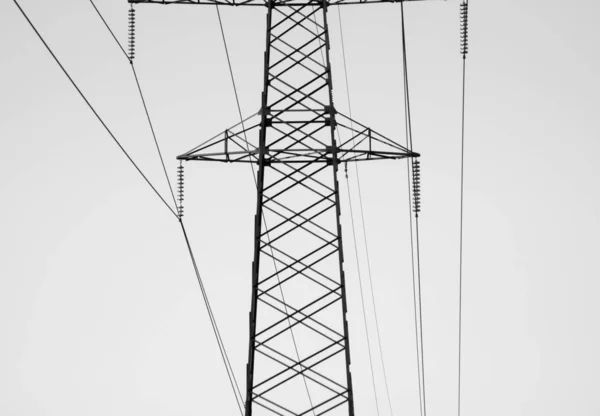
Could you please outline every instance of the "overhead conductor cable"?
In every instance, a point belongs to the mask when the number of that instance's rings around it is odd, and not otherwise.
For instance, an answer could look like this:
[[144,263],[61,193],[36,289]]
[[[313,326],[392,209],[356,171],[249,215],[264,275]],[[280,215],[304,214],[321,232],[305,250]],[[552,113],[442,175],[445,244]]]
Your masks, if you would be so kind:
[[[420,410],[422,416],[427,416],[425,382],[422,311],[420,267],[419,226],[419,213],[421,209],[420,198],[420,164],[413,159],[413,163],[407,163],[407,177],[409,197],[409,216],[411,251],[411,263],[413,279],[413,297],[417,367]],[[402,41],[402,58],[403,66],[405,111],[406,145],[409,150],[413,149],[411,114],[410,109],[410,98],[408,80],[408,73],[405,24],[404,2],[400,1]],[[415,215],[414,226],[411,212],[411,208]],[[412,195],[415,191],[419,191],[416,198]],[[417,176],[415,179],[415,167],[417,172]],[[411,191],[411,177],[413,178],[412,183]]]
[[[385,391],[390,415],[394,415],[389,389],[385,362],[382,345],[376,304],[372,277],[365,218],[364,214],[360,175],[358,163],[353,163],[355,169],[359,203],[360,214],[364,243],[370,292],[373,309],[377,342],[384,382]],[[347,65],[341,9],[337,6],[339,27],[346,92],[347,102],[351,128],[353,130],[351,98]],[[366,316],[365,319],[365,330],[367,338],[369,358],[375,402],[376,411],[379,415],[379,407],[377,390],[371,356],[369,332],[367,328]],[[357,260],[357,271],[361,293],[361,305],[363,309],[363,314],[366,314],[362,290],[362,279],[360,271],[358,248],[355,243],[355,252]],[[346,178],[351,214],[350,214],[353,236],[355,233],[354,216],[352,210],[350,192],[351,188],[348,180],[347,167],[346,161]],[[340,135],[339,129],[337,129],[338,139]],[[355,139],[352,138],[353,143],[355,146]]]
[[183,220],[184,169],[181,161],[178,170],[178,195],[176,199],[166,168],[162,154],[140,83],[133,60],[135,53],[135,11],[132,7],[129,11],[129,55],[124,49],[116,37],[108,24],[92,0],[89,0],[117,44],[123,52],[125,56],[130,62],[135,81],[153,138],[168,185],[177,211],[177,215],[187,247],[202,294],[212,327],[236,402],[240,414],[243,414],[243,399],[221,335],[201,276],[187,234]]
[[462,100],[461,123],[461,145],[460,200],[460,221],[459,254],[459,284],[458,317],[458,353],[457,412],[458,416],[460,416],[461,412],[462,346],[462,297],[463,275],[463,230],[464,208],[464,159],[465,137],[465,102],[466,80],[466,59],[468,51],[468,0],[464,0],[460,7],[460,52],[463,58],[462,77]]
[[[89,108],[93,113],[116,144],[161,201],[180,222],[192,260],[195,266],[195,261],[185,230],[183,223],[180,217],[166,201],[135,162],[106,124],[59,60],[21,6],[17,0],[13,0],[18,9],[49,53]],[[224,362],[230,367],[229,361],[222,342],[214,317],[197,268],[195,267],[196,274],[199,284],[200,284],[208,311]],[[131,61],[124,49],[102,16],[92,0],[90,0],[93,6],[125,56]],[[228,375],[232,384],[236,384],[235,379],[231,380],[232,375],[228,370]],[[239,411],[243,414],[240,403],[238,403]],[[156,141],[158,152],[160,153],[160,149]]]

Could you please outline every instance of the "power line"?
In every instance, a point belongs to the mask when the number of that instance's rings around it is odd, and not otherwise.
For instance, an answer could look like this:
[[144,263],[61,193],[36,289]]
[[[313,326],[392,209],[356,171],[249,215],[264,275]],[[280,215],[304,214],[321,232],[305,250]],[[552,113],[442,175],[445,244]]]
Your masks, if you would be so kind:
[[[375,407],[377,415],[380,415],[379,406],[379,401],[377,391],[377,387],[372,357],[370,336],[368,328],[368,323],[366,315],[366,307],[364,299],[364,292],[362,282],[362,276],[360,266],[360,260],[356,236],[354,217],[351,196],[351,190],[349,182],[346,161],[345,166],[345,175],[350,211],[350,219],[351,223],[357,269],[357,275],[359,283],[359,290],[361,297],[361,308],[363,313],[363,317],[367,346],[372,385],[374,396]],[[338,4],[338,19],[340,30],[340,36],[342,47],[342,52],[344,67],[345,83],[351,129],[353,130],[353,124],[350,100],[350,93],[346,63],[345,49],[344,45],[342,24],[340,8]],[[358,178],[358,168],[355,162],[355,170],[357,175],[358,185],[360,189],[360,182]],[[341,140],[339,129],[336,129],[338,140]],[[325,58],[321,49],[321,58],[325,64]],[[369,278],[371,286],[371,295],[372,293],[372,284],[369,273]],[[388,392],[388,402],[389,400],[389,393],[387,390],[387,378],[386,381],[386,392]],[[315,25],[318,28],[316,20],[313,19]],[[360,205],[362,214],[362,200]],[[377,327],[377,334],[379,337],[379,332]],[[365,236],[365,246],[366,244],[366,233]],[[318,43],[321,44],[320,38]],[[359,190],[359,198],[361,194]],[[363,231],[364,229],[364,221],[363,223]],[[375,312],[375,320],[377,316]],[[385,375],[385,367],[384,369],[384,377]],[[353,143],[355,142],[353,137]]]
[[462,359],[462,285],[463,281],[462,277],[463,267],[463,231],[464,209],[464,121],[465,91],[465,60],[463,60],[463,82],[462,117],[461,152],[461,169],[460,192],[460,218],[459,269],[459,309],[458,313],[459,317],[458,330],[458,415],[460,416],[461,404],[461,381]]
[[[197,275],[205,300],[213,328],[216,336],[220,339],[220,334],[206,295],[189,243],[185,229],[183,229],[183,223],[179,217],[160,194],[137,165],[130,156],[111,131],[69,74],[44,39],[26,13],[20,5],[17,0],[13,0],[15,4],[50,54],[90,109],[125,155],[150,187],[163,203],[171,212],[175,217],[179,219],[183,230]],[[229,361],[221,339],[218,346],[222,351],[222,355],[223,359]],[[113,36],[116,42],[120,45],[114,34],[100,14],[98,10],[92,2],[92,4]],[[240,406],[238,401],[238,407]]]
[[[235,397],[238,408],[242,415],[243,399],[223,341],[207,295],[194,257],[184,225],[183,220],[179,215],[179,220],[182,230],[201,290],[205,303],[209,317],[229,380]],[[96,11],[115,41],[123,52],[130,63],[136,84],[153,138],[160,160],[175,206],[177,206],[177,204],[170,180],[165,165],[164,160],[142,90],[132,57],[127,54],[108,24],[92,0],[90,0]]]
[[15,4],[43,44],[55,61],[89,108],[123,153],[136,169],[146,182],[160,199],[176,218],[178,218],[178,216],[161,195],[134,161],[115,136],[97,112],[69,74],[59,60],[20,5],[17,0],[13,0]]
[[[420,261],[418,215],[415,216],[415,225],[414,230],[410,206],[412,197],[410,180],[411,174],[411,165],[407,163],[407,173],[409,200],[409,215],[411,239],[411,259],[413,279],[413,294],[415,321],[415,335],[417,355],[417,366],[419,383],[420,408],[422,416],[426,416],[425,372],[424,365],[423,333],[422,318],[422,307],[420,269]],[[405,21],[404,3],[400,1],[401,17],[402,46],[405,110],[406,140],[407,149],[412,150],[413,146],[408,79]]]
[[180,224],[186,243],[187,248],[192,262],[201,291],[209,316],[213,329],[221,354],[223,362],[227,370],[228,377],[233,391],[236,398],[236,402],[241,415],[243,416],[243,398],[241,394],[230,363],[216,320],[209,301],[208,296],[201,277],[187,234],[183,221],[180,219]]
[[[235,97],[238,112],[241,122],[245,141],[248,147],[248,142],[244,125],[244,119],[242,114],[240,102],[231,62],[229,51],[226,40],[224,28],[220,12],[219,6],[215,3],[215,8],[216,10],[222,38],[231,79]],[[254,169],[252,169],[253,175],[255,177]]]
[[98,15],[122,52],[131,65],[132,70],[142,103],[157,150],[166,179],[175,205],[177,205],[171,182],[168,175],[165,165],[164,160],[155,132],[141,87],[137,74],[133,60],[127,53],[100,11],[95,4],[93,0],[89,0]]
[[132,60],[130,60],[132,70],[142,103],[148,122],[153,138],[156,147],[169,189],[173,199],[174,205],[177,206],[177,203],[175,197],[170,179],[166,169],[164,160],[157,138],[153,125],[140,84],[135,67]]
[[366,313],[363,288],[358,254],[358,250],[354,222],[354,218],[352,202],[349,192],[350,188],[347,171],[347,163],[345,174],[348,190],[348,197],[352,228],[352,233],[356,255],[357,271],[363,312],[363,316],[366,335],[367,347],[372,381],[377,415],[379,415],[379,407],[373,365],[369,334]]
[[[370,257],[368,247],[368,242],[364,212],[361,185],[358,163],[356,161],[354,164],[356,175],[359,200],[359,204],[364,241],[371,298],[373,306],[377,340],[378,341],[379,353],[383,374],[386,393],[390,414],[393,415],[393,411],[389,389],[386,369],[380,333],[376,303],[374,295]],[[345,48],[343,30],[343,25],[341,11],[339,4],[337,8],[340,28],[340,33],[345,81],[347,96],[347,100],[349,116],[352,121],[352,112],[348,74]],[[353,129],[353,123],[351,120],[351,128]]]
[[466,58],[468,51],[468,0],[464,0],[461,6],[461,53],[463,58],[462,69],[462,97],[461,120],[461,140],[460,185],[460,221],[459,266],[459,289],[458,322],[458,385],[457,414],[460,416],[461,412],[462,352],[462,299],[463,277],[463,231],[464,209],[464,160],[465,138],[465,117],[466,85]]
[[[351,196],[351,190],[348,178],[347,167],[347,161],[345,164],[345,176],[347,185],[350,210],[350,215],[356,260],[357,264],[357,274],[359,282],[359,288],[361,296],[361,304],[363,315],[368,351],[369,362],[376,409],[377,414],[379,415],[379,405],[371,349],[371,344],[368,327],[362,282],[359,259],[359,255],[356,237],[354,218]],[[379,344],[380,357],[383,371],[388,402],[391,414],[393,414],[391,404],[388,386],[379,333],[379,329],[371,277],[371,272],[367,242],[361,191],[360,187],[359,170],[356,161],[354,164],[357,177],[363,233],[368,265],[368,272],[372,301],[375,313],[376,329],[377,337]],[[348,76],[345,51],[341,12],[338,4],[338,19],[340,30],[340,37],[342,46],[343,66],[344,70],[346,91],[351,128],[353,130],[353,125]],[[312,15],[312,20],[318,32],[319,28],[315,17]],[[325,65],[325,59],[323,51],[321,48],[321,59]],[[339,141],[341,141],[339,129],[336,129]],[[319,36],[318,42],[320,46],[322,42]]]
[[99,10],[95,4],[93,0],[90,0],[90,1],[96,12],[104,24],[107,29],[110,33],[117,44],[125,56],[127,60],[131,61],[130,57],[129,56],[123,47],[110,27]]

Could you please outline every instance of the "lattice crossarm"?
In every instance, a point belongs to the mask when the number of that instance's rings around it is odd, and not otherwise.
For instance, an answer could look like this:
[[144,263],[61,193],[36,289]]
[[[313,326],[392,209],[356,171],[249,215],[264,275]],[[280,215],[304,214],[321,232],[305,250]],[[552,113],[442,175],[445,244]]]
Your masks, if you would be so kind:
[[[214,5],[239,6],[268,7],[268,1],[264,0],[177,0],[128,0],[129,3],[136,4],[149,4],[172,5]],[[402,1],[410,2],[433,1],[431,0],[329,0],[327,5],[345,5],[368,4],[393,3],[398,3]],[[279,7],[305,5],[309,5],[320,6],[323,2],[316,0],[273,0],[273,7]]]

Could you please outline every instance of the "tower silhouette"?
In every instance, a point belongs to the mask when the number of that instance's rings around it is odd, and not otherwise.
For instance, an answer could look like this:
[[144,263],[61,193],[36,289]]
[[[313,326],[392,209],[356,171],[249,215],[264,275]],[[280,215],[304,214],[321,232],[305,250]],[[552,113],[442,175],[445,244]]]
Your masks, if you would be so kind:
[[264,59],[264,88],[258,113],[178,157],[182,161],[208,161],[257,164],[256,184],[257,194],[254,228],[254,249],[246,384],[245,415],[354,415],[352,380],[349,343],[339,187],[337,176],[340,165],[347,162],[415,157],[419,155],[337,111],[334,104],[329,51],[331,47],[326,13],[330,5],[382,3],[378,0],[353,1],[267,0],[224,1],[198,0],[129,0],[129,3],[263,6],[267,9],[266,48]]

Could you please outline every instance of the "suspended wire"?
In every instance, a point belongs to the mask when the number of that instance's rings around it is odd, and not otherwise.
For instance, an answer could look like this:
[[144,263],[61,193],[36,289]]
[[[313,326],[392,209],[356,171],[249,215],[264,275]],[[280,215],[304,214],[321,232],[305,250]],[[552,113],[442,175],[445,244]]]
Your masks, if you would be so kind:
[[[128,57],[144,109],[165,176],[167,180],[169,187],[175,206],[179,206],[178,212],[180,221],[184,235],[201,289],[205,303],[222,357],[240,413],[243,414],[242,410],[244,401],[230,361],[215,318],[202,282],[189,242],[184,226],[182,206],[177,204],[173,189],[166,168],[163,157],[152,122],[146,103],[133,61],[133,53],[130,53]],[[133,48],[130,41],[130,48],[133,52]]]
[[[423,416],[427,415],[426,401],[423,338],[422,309],[420,265],[419,232],[419,222],[418,215],[415,216],[415,224],[414,228],[411,212],[411,164],[407,162],[407,175],[409,198],[408,202],[409,206],[409,215],[411,239],[411,263],[413,278],[413,293],[415,324],[415,336],[417,355],[417,366],[419,382],[420,409]],[[406,137],[406,146],[411,152],[413,147],[411,118],[410,107],[410,99],[408,83],[405,19],[404,6],[404,2],[400,1],[401,17],[402,45],[402,52],[404,87],[405,113]]]
[[[407,162],[407,187],[409,196],[408,201],[408,210],[410,229],[411,261],[413,299],[414,315],[415,335],[415,339],[417,362],[418,384],[419,398],[420,414],[423,416],[423,400],[421,368],[421,352],[419,338],[419,325],[417,303],[418,303],[416,287],[415,258],[413,223],[411,212],[411,205],[412,195],[410,177],[410,167]],[[407,138],[407,148],[411,150],[408,144],[408,135]]]
[[[412,205],[411,207],[412,194],[410,177],[411,175],[409,162],[407,165],[407,187],[409,196],[408,201],[408,210],[410,230],[411,260],[412,283],[413,295],[414,318],[415,332],[415,340],[417,360],[418,386],[419,396],[420,414],[423,415],[423,398],[422,387],[421,364],[421,352],[419,338],[419,325],[417,303],[418,305],[415,267],[415,257],[413,224],[411,212]],[[408,144],[409,140],[407,135],[406,145],[409,150],[413,151]],[[406,117],[406,110],[405,112],[405,119]]]
[[461,15],[461,53],[463,58],[462,73],[462,97],[461,120],[461,163],[460,180],[460,221],[459,266],[459,289],[458,322],[458,385],[457,414],[460,416],[461,412],[461,404],[462,360],[462,299],[463,277],[463,231],[464,209],[464,160],[465,138],[465,116],[466,84],[466,58],[468,51],[468,0],[464,0],[460,7]]
[[163,156],[157,138],[153,125],[139,81],[135,67],[132,60],[130,60],[132,70],[140,96],[142,103],[148,122],[153,138],[160,160],[167,183],[175,206],[177,206],[177,203],[169,175],[168,175]]
[[[244,123],[244,119],[242,114],[240,102],[234,75],[228,47],[227,44],[224,28],[220,12],[219,6],[215,3],[215,8],[216,10],[222,38],[231,79],[235,97],[238,112],[241,122],[244,138],[246,142],[246,146],[248,146],[248,142],[245,129]],[[253,175],[255,175],[254,169],[252,169]]]
[[[379,416],[379,407],[377,391],[374,372],[370,342],[371,344],[368,328],[362,283],[362,279],[360,270],[358,249],[356,241],[355,231],[354,216],[352,213],[352,206],[350,206],[351,212],[351,223],[353,232],[355,253],[357,264],[357,274],[359,281],[359,286],[361,297],[361,305],[363,313],[365,330],[367,341],[369,359],[372,383],[374,395],[376,411]],[[351,113],[351,109],[349,95],[348,80],[346,68],[345,53],[344,54],[344,67],[346,78],[346,86],[349,108],[349,114],[351,121],[351,129],[353,124]],[[321,57],[324,66],[327,64],[323,50],[323,42],[319,36],[318,40]],[[344,50],[343,35],[341,24],[341,19],[340,10],[338,4],[338,13],[340,16],[340,28],[342,43],[342,49]],[[347,162],[345,165],[345,175],[348,187],[348,196],[350,201],[350,189],[348,181],[347,168]],[[319,27],[316,18],[313,13],[310,19],[315,25],[318,34]],[[339,130],[336,129],[336,132],[340,141],[341,141]],[[358,179],[358,169],[355,162],[357,177]],[[314,14],[315,7],[311,6]],[[361,216],[362,214],[362,201],[361,203]],[[386,380],[386,392],[387,390],[387,378]],[[365,245],[366,243],[366,234],[365,236]],[[388,393],[388,402],[389,400],[389,391]],[[384,376],[385,374],[385,367],[384,369]],[[375,317],[377,316],[375,312]]]
[[146,102],[145,100],[132,57],[125,50],[101,13],[95,4],[93,0],[89,0],[91,4],[120,49],[123,53],[126,59],[130,62],[132,70],[144,109],[156,147],[170,192],[174,202],[175,206],[177,206],[176,200],[170,179],[165,166],[164,160],[149,113]]
[[[350,192],[348,192],[348,197],[352,227],[352,233],[355,251],[356,254],[357,272],[360,290],[364,324],[367,341],[367,346],[371,375],[377,415],[379,415],[379,406],[376,387],[370,341],[366,312],[364,297],[364,292],[362,284],[362,280],[359,261],[356,234],[354,223],[354,218],[352,201],[350,196]],[[347,171],[347,162],[345,165],[345,173],[346,183],[349,191],[350,187]]]
[[[186,243],[187,247],[196,275],[201,291],[209,316],[213,329],[221,354],[223,362],[227,370],[228,377],[232,388],[236,397],[236,402],[241,415],[243,416],[243,399],[239,390],[224,344],[213,312],[195,259],[184,224],[182,219],[179,220]],[[240,397],[238,400],[238,393]]]
[[17,0],[13,0],[15,4],[50,54],[54,60],[77,91],[88,107],[93,113],[104,128],[123,153],[136,169],[146,182],[169,210],[177,218],[177,214],[173,209],[165,200],[134,161],[115,136],[80,89],[61,63],[27,15],[20,5]]
[[[36,34],[63,72],[97,118],[125,155],[163,203],[173,214],[180,222],[187,245],[190,253],[205,302],[213,328],[214,333],[217,338],[222,357],[225,363],[229,378],[235,380],[223,342],[221,338],[220,333],[206,294],[202,280],[198,271],[197,267],[182,220],[169,205],[147,178],[126,151],[90,103],[66,70],[53,52],[20,5],[17,0],[13,0],[15,4]],[[120,48],[124,51],[119,42],[94,3],[90,0],[96,11]],[[243,414],[236,394],[236,401],[241,414]],[[125,57],[129,58],[125,52]],[[159,153],[158,143],[156,142]]]
[[[377,340],[378,342],[380,360],[383,372],[385,389],[390,412],[390,416],[394,414],[391,401],[384,357],[380,333],[377,310],[374,294],[370,257],[368,247],[368,243],[362,196],[360,177],[358,163],[354,162],[357,184],[359,200],[360,216],[362,224],[362,230],[364,238],[365,251],[367,263],[367,267],[370,289],[371,298],[373,306]],[[338,19],[339,23],[345,81],[348,110],[350,119],[352,120],[352,111],[349,83],[343,29],[343,24],[341,10],[338,4]],[[351,120],[351,130],[353,123]],[[350,189],[348,186],[348,191],[350,194]],[[356,254],[358,260],[358,251]],[[354,223],[351,225],[354,227]]]
[[[279,284],[278,286],[282,301],[285,313],[287,316],[287,321],[299,366],[302,371],[302,377],[305,388],[313,415],[316,416],[315,408],[308,386],[305,373],[306,367],[300,361],[300,356],[294,332],[291,321],[289,317],[289,313],[282,286],[278,268],[275,258],[275,254],[272,245],[265,214],[262,212],[262,221],[264,222],[266,230],[266,236],[269,244],[269,248],[277,280]],[[237,107],[242,126],[245,143],[248,151],[250,153],[249,144],[244,125],[244,119],[242,114],[240,102],[227,43],[223,24],[218,4],[215,5],[228,65],[230,76],[232,83]],[[258,182],[254,168],[249,164],[251,169],[255,187],[258,188]]]
[[121,44],[112,30],[95,4],[93,0],[89,0],[98,15],[113,38],[127,59],[130,60],[129,56]]

